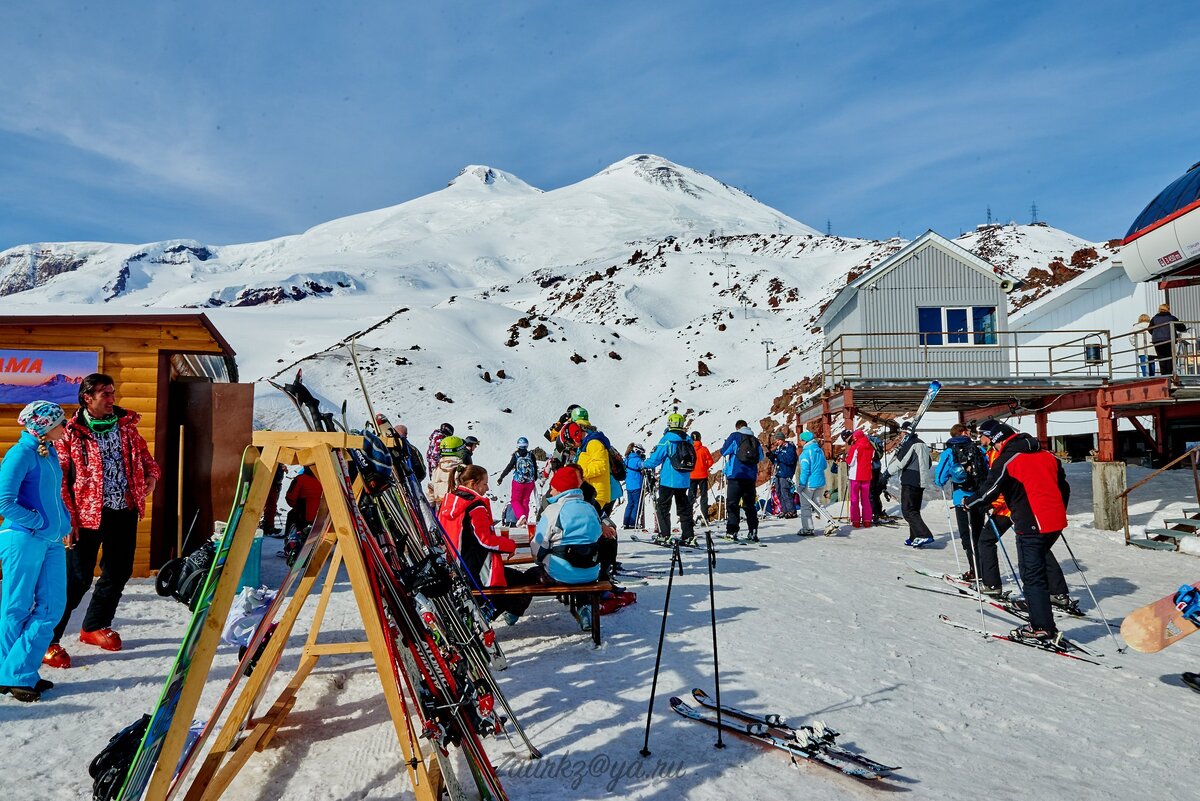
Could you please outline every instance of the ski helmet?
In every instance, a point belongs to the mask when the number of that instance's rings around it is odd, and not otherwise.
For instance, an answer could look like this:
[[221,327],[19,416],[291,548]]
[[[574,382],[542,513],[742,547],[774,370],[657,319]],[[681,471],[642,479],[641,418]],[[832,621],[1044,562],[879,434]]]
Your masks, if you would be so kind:
[[585,408],[577,406],[571,411],[571,421],[582,424],[589,424],[589,413]]
[[576,423],[569,423],[561,429],[559,436],[559,440],[565,445],[572,448],[578,448],[583,441],[584,435],[583,429]]
[[980,436],[987,436],[993,442],[1000,442],[1016,434],[1015,428],[1001,421],[993,419],[988,419],[979,424],[978,431]]
[[440,454],[443,456],[462,456],[465,450],[465,443],[463,439],[456,436],[451,435],[443,438],[440,445]]
[[454,434],[454,428],[452,424],[448,423],[444,423],[439,427],[439,431],[445,436],[450,436]]
[[481,443],[479,439],[472,435],[468,435],[464,440],[464,445],[469,446],[477,446]]
[[516,443],[518,448],[528,448],[529,442],[527,438],[522,436],[518,438]]
[[644,455],[646,451],[644,446],[640,444],[636,444],[632,447],[634,452],[640,455]]
[[685,428],[686,424],[686,418],[681,414],[676,412],[669,414],[667,420],[668,428],[679,429]]

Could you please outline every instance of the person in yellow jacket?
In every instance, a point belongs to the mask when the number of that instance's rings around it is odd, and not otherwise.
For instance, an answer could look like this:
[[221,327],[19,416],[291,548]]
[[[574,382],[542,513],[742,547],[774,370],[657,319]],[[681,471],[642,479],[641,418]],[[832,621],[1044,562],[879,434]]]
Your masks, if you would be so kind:
[[575,461],[583,471],[584,480],[596,490],[596,502],[601,508],[604,515],[609,515],[613,506],[612,481],[609,451],[611,447],[608,438],[591,424],[586,408],[578,407],[572,411],[572,421],[580,426],[585,433]]

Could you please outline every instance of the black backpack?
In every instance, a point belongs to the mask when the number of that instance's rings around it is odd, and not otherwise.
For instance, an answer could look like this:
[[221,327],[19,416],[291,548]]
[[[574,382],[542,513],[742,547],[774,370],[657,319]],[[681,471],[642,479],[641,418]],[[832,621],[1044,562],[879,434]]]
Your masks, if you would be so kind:
[[626,478],[627,472],[623,457],[615,448],[609,445],[608,449],[610,472],[612,477],[619,482],[623,482]]
[[669,456],[669,461],[671,465],[676,471],[689,475],[696,465],[696,454],[691,439],[685,439],[676,443]]
[[735,457],[740,463],[752,466],[756,466],[759,461],[759,453],[758,442],[756,438],[750,435],[743,434],[739,442],[735,453]]
[[157,594],[161,596],[172,596],[189,607],[193,611],[210,568],[216,556],[217,541],[209,539],[185,558],[170,560],[161,567],[156,577],[155,586]]
[[961,467],[966,475],[966,481],[955,481],[959,488],[969,491],[974,491],[980,488],[988,472],[989,467],[981,450],[974,442],[956,442],[950,445],[952,457],[955,464]]

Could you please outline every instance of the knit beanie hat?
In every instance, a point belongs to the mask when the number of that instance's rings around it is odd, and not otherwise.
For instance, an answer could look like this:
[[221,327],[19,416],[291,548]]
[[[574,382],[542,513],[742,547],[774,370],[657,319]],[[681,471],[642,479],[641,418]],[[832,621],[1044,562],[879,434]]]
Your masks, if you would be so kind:
[[560,468],[551,476],[550,487],[557,493],[561,493],[573,489],[577,489],[581,487],[581,480],[580,471],[570,466]]
[[800,435],[800,440],[806,443],[811,441],[815,438],[811,431],[803,431]]
[[24,407],[18,417],[18,423],[35,436],[42,437],[66,420],[65,413],[60,405],[47,401],[33,401]]

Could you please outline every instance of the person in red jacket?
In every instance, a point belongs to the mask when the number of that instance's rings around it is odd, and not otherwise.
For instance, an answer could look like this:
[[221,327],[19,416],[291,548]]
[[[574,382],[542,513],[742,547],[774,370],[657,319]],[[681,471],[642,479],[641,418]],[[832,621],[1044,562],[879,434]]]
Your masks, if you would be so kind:
[[305,528],[312,525],[316,517],[322,497],[323,492],[321,483],[309,467],[305,467],[299,475],[291,483],[286,494],[285,498],[291,509],[288,516],[288,527]]
[[845,457],[848,471],[847,478],[850,484],[849,499],[849,515],[853,528],[868,528],[872,526],[872,509],[870,495],[870,490],[873,473],[874,446],[862,430],[842,431],[842,437],[848,444]]
[[713,465],[714,461],[710,451],[702,442],[700,432],[694,431],[690,434],[696,458],[694,467],[690,474],[690,482],[688,492],[688,499],[694,510],[697,494],[701,499],[700,512],[707,524],[708,521],[708,510],[709,506],[708,491],[708,483],[709,473]]
[[123,590],[132,573],[139,520],[144,516],[147,499],[152,496],[161,473],[137,427],[141,415],[116,405],[114,379],[98,372],[84,377],[78,394],[80,409],[66,423],[66,434],[58,446],[58,456],[63,475],[63,499],[71,517],[72,528],[67,541],[67,604],[44,660],[48,666],[70,667],[70,657],[59,642],[73,612],[91,587],[99,551],[102,545],[101,573],[82,623],[79,640],[112,652],[122,649],[121,636],[111,627]]
[[1071,493],[1061,462],[1051,453],[1042,449],[1034,437],[1016,432],[1010,425],[990,418],[979,425],[981,440],[986,438],[997,453],[981,489],[965,501],[966,506],[979,507],[989,504],[1002,494],[1010,510],[1012,526],[1016,533],[1019,569],[1029,610],[1029,624],[1012,631],[1014,637],[1052,642],[1058,635],[1051,606],[1073,607],[1062,570],[1051,551],[1067,524],[1066,507]]
[[[517,546],[511,538],[496,532],[490,502],[486,495],[488,488],[488,473],[482,466],[472,465],[464,468],[455,489],[443,500],[438,516],[450,542],[468,572],[475,577],[482,588],[502,588],[508,586],[522,586],[532,582],[533,578],[522,572],[504,565],[504,556],[514,554]],[[515,624],[531,602],[531,596],[491,596],[490,600],[497,611],[505,614],[506,623]]]

